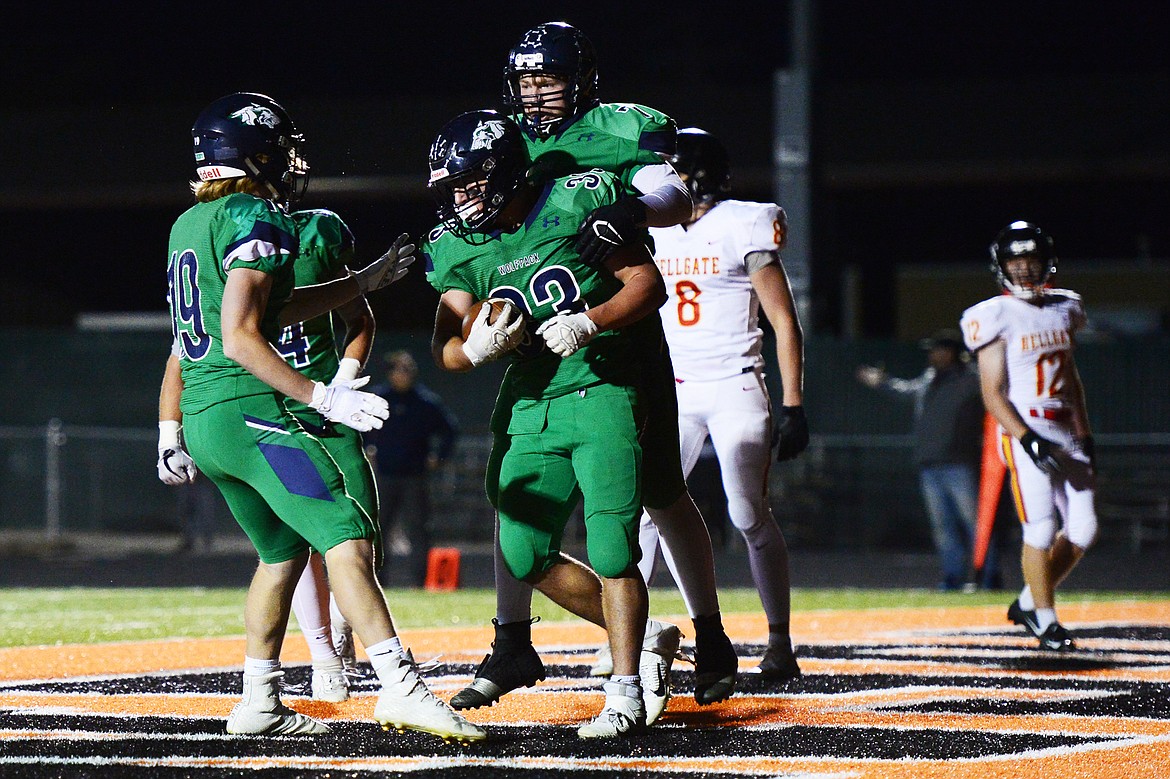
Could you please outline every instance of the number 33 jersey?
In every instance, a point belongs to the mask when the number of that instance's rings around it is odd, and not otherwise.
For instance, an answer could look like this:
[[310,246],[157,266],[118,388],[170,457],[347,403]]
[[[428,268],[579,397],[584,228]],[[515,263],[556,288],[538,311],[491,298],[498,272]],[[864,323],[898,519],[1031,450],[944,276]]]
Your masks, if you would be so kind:
[[684,381],[721,379],[761,367],[762,330],[758,327],[759,301],[749,276],[761,265],[747,265],[748,254],[774,262],[785,241],[787,226],[784,210],[777,205],[724,199],[688,228],[677,226],[650,229],[655,246],[655,260],[667,286],[668,298],[660,312],[677,378]]
[[1048,290],[1035,304],[1007,294],[984,301],[966,310],[960,321],[967,347],[974,352],[1000,338],[1005,342],[1008,398],[1027,421],[1030,416],[1044,418],[1044,412],[1063,412],[1070,401],[1065,397],[1067,365],[1071,359],[1075,333],[1084,326],[1086,319],[1079,294],[1066,290]]

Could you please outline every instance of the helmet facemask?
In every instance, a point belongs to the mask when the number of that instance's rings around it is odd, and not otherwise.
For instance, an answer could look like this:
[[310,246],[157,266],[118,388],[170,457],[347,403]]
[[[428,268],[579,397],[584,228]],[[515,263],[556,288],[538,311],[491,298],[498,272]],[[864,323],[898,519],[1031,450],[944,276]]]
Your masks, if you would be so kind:
[[[509,79],[509,84],[515,96],[511,103],[524,126],[541,138],[551,137],[564,120],[575,113],[575,107],[577,103],[577,88],[566,76],[538,71],[532,72],[518,72]],[[564,84],[560,88],[547,89],[537,88],[526,95],[520,81],[525,77],[543,77],[555,77]],[[560,104],[552,108],[545,108],[554,103]]]

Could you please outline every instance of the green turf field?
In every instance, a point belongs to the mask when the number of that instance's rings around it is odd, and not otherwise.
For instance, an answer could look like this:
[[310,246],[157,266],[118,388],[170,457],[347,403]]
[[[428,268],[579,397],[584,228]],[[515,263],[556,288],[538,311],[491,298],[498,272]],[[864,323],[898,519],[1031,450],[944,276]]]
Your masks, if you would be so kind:
[[[167,588],[145,589],[47,588],[43,589],[6,589],[0,601],[0,647],[172,638],[230,636],[243,635],[244,589]],[[1006,605],[1013,596],[1008,592],[941,593],[930,590],[798,589],[792,593],[794,611],[906,607]],[[494,613],[494,592],[489,589],[466,589],[447,593],[392,589],[386,593],[397,625],[403,629],[461,625],[486,627]],[[727,589],[720,592],[723,613],[751,612],[760,610],[759,598],[753,589]],[[686,609],[676,590],[663,588],[651,590],[651,610],[654,615],[683,615]],[[1078,592],[1064,597],[1062,602],[1112,600],[1148,600],[1166,596],[1162,593],[1116,592]],[[539,595],[533,602],[534,613],[549,621],[576,619]]]

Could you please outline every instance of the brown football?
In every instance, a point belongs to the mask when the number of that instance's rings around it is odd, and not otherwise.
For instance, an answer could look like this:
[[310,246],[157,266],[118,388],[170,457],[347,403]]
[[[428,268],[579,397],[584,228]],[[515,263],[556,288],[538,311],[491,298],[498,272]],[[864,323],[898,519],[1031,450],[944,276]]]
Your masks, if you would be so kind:
[[492,299],[474,302],[462,321],[462,336],[465,341],[469,337],[472,325],[479,314],[482,307],[487,303],[491,303],[491,310],[488,316],[488,323],[491,324],[495,322],[499,316],[503,313],[505,304],[504,301],[497,299]]

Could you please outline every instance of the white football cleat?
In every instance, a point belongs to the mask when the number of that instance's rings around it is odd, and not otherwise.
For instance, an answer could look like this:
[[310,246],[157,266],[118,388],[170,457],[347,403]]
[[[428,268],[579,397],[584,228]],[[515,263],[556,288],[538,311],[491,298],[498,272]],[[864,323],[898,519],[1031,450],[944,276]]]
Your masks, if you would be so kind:
[[245,674],[243,678],[243,698],[233,709],[228,718],[226,727],[227,733],[235,735],[315,735],[329,732],[329,727],[323,723],[296,712],[282,704],[279,697],[279,682],[283,675],[281,670],[266,674],[254,676]]
[[483,729],[471,723],[451,709],[448,705],[433,695],[412,664],[403,658],[396,660],[378,671],[378,676],[382,683],[382,690],[374,711],[374,718],[386,731],[392,727],[399,731],[412,730],[433,734],[447,740],[466,742],[485,740],[487,734]]
[[311,684],[312,698],[316,700],[331,702],[342,702],[350,699],[348,678],[339,658],[335,663],[335,667],[318,667],[314,665],[312,672]]
[[606,695],[604,708],[594,720],[578,729],[578,736],[582,739],[592,739],[615,738],[634,734],[644,729],[646,725],[646,715],[643,703],[636,686],[613,682],[607,682],[603,686]]
[[670,696],[670,671],[673,662],[678,653],[682,633],[677,626],[649,619],[647,626],[639,663],[639,673],[642,689],[642,698],[644,705],[646,726],[653,725],[664,712]]
[[609,644],[605,642],[598,650],[595,662],[590,669],[590,675],[596,677],[602,677],[607,678],[613,674],[613,663],[611,650]]

